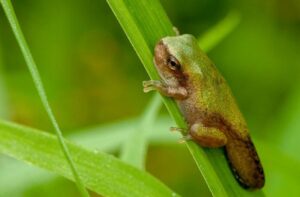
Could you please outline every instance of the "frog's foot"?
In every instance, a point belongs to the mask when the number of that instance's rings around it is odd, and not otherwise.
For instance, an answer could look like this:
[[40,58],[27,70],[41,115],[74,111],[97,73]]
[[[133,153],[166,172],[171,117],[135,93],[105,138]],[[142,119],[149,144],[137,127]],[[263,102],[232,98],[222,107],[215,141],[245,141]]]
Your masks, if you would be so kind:
[[157,91],[164,89],[164,86],[162,82],[158,80],[151,80],[147,81],[143,81],[143,87],[144,87],[143,91],[146,93],[147,93],[154,90],[159,90]]
[[170,97],[181,100],[187,98],[188,94],[186,88],[179,86],[175,87],[169,86],[160,81],[156,80],[150,80],[148,81],[143,81],[144,92],[146,93],[150,91],[156,90],[160,92],[161,94],[165,96]]
[[170,131],[173,132],[181,132],[182,133],[187,131],[187,129],[183,128],[174,127],[170,127]]
[[181,137],[178,141],[179,144],[183,144],[184,143],[187,141],[191,140],[194,138],[190,135],[186,135],[186,136]]
[[196,123],[192,125],[190,129],[190,134],[194,140],[202,146],[204,147],[208,147],[215,148],[224,146],[227,142],[227,138],[225,134],[223,132],[216,128],[212,127],[206,127],[200,123]]
[[[172,132],[176,132],[185,133],[187,132],[187,129],[183,128],[174,127],[170,127],[170,131]],[[178,143],[182,144],[183,143],[189,140],[192,140],[192,135],[191,137],[188,133],[188,135],[181,137],[178,141]]]
[[180,33],[177,27],[173,26],[172,28],[176,35],[177,36],[181,35],[180,34]]

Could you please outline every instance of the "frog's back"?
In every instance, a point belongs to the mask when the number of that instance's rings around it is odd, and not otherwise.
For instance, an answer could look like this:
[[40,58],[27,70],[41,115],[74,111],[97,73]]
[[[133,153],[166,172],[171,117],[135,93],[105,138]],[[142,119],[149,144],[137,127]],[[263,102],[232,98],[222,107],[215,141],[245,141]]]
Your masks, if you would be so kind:
[[207,59],[207,66],[202,67],[202,73],[201,80],[196,80],[190,83],[194,85],[194,88],[198,89],[197,101],[194,106],[200,111],[208,111],[211,119],[213,115],[214,116],[221,117],[222,121],[229,125],[235,130],[239,131],[240,134],[245,137],[248,133],[246,123],[239,109],[231,91],[231,90],[223,76],[221,75],[213,63],[209,60],[207,56],[205,55]]
[[[199,48],[197,40],[191,35],[180,35],[178,40],[173,37],[169,37],[164,39],[169,47],[169,51],[182,63],[182,69],[187,79],[186,85],[189,92],[189,98],[185,101],[180,101],[179,103],[184,114],[188,122],[194,121],[195,117],[190,117],[191,114],[197,114],[202,117],[205,118],[208,114],[223,117],[226,121],[231,123],[233,127],[237,127],[236,129],[246,134],[246,124],[242,115],[241,114],[229,87],[226,82],[213,63],[201,49]],[[196,113],[189,113],[193,111]]]

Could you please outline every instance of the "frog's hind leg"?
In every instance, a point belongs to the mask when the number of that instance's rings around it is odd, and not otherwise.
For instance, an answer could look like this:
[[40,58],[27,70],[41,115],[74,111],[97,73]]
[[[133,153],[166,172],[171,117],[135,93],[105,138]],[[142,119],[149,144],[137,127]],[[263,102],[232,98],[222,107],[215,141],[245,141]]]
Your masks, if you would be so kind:
[[224,146],[227,142],[227,138],[223,132],[216,128],[212,127],[205,127],[203,124],[199,123],[194,123],[190,128],[190,134],[193,140],[194,140],[202,146],[204,147],[208,147],[215,148]]
[[229,161],[232,170],[240,184],[245,188],[252,189],[258,189],[264,187],[265,180],[263,168],[255,148],[252,142],[250,137],[242,138],[238,135],[234,133],[230,133],[228,137],[228,142],[225,149],[226,151],[226,155]]

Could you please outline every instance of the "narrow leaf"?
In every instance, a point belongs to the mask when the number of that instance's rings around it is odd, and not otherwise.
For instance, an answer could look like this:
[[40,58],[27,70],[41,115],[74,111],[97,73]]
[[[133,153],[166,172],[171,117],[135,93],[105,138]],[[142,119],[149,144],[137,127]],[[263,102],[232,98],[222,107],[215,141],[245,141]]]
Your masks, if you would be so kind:
[[235,11],[231,11],[227,16],[203,34],[202,34],[198,40],[200,45],[201,49],[207,52],[211,50],[233,31],[239,23],[241,19],[240,20],[240,15]]
[[141,169],[144,169],[147,149],[148,143],[148,133],[153,130],[151,129],[162,103],[161,101],[161,97],[156,93],[155,94],[146,108],[140,119],[139,123],[136,127],[131,133],[128,137],[124,144],[122,149],[121,150],[121,159]]
[[231,11],[227,16],[210,29],[203,34],[201,36],[198,40],[199,40],[199,44],[202,49],[207,52],[208,52],[212,49],[218,44],[229,34],[234,30],[239,23],[240,21],[240,15],[235,11]]
[[42,81],[40,76],[36,65],[22,32],[16,16],[12,5],[10,0],[0,0],[0,2],[2,5],[5,13],[7,17],[13,32],[15,36],[25,60],[33,79],[35,85],[43,105],[52,124],[56,133],[61,149],[64,154],[66,159],[68,162],[71,169],[79,190],[82,196],[87,197],[90,196],[82,183],[80,178],[77,172],[76,167],[73,162],[67,146],[64,141],[62,133],[53,113],[47,98],[46,93],[43,86]]
[[[258,141],[259,142],[257,147],[262,157],[261,156],[268,178],[268,182],[264,190],[267,196],[275,196],[277,194],[281,196],[288,191],[293,196],[299,196],[299,190],[297,190],[297,179],[300,175],[300,170],[296,167],[300,165],[298,161],[290,157],[272,145],[262,141]],[[117,150],[125,136],[130,135],[130,131],[138,124],[139,118],[124,120],[120,122],[115,122],[79,131],[75,134],[71,134],[70,138],[80,144],[90,149],[97,149],[103,151],[110,151]],[[16,162],[11,160],[3,161],[3,157],[0,163],[1,170],[0,173],[0,185],[3,196],[16,196],[16,193],[20,194],[27,189],[36,185],[55,180],[54,174],[47,173],[44,171]],[[173,144],[177,143],[179,136],[173,133],[165,132],[169,126],[173,124],[170,118],[158,116],[158,119],[151,128],[153,132],[148,133],[148,137],[149,143],[159,145]],[[112,145],[108,146],[107,140]],[[30,179],[26,178],[30,173]],[[280,180],[287,180],[284,183]],[[254,142],[258,140],[254,138]],[[206,162],[206,158],[202,158]],[[18,187],[18,191],[14,190]],[[278,162],[274,162],[275,159]]]
[[[110,155],[100,152],[87,150],[70,142],[66,141],[82,179],[85,186],[91,190],[105,196],[127,197],[153,196],[157,197],[162,196],[179,196],[172,191],[159,181],[147,173],[139,170],[117,159]],[[50,134],[40,131],[8,122],[0,121],[0,153],[2,153],[31,164],[43,168],[72,180],[75,180],[62,152],[61,151],[56,137]]]

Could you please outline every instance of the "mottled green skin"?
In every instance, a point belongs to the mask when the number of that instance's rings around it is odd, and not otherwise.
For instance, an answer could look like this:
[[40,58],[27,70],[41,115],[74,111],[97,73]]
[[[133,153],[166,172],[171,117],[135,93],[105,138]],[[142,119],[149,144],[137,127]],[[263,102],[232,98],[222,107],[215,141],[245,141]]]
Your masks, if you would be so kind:
[[[199,47],[196,39],[191,35],[180,35],[182,36],[165,37],[156,45],[154,58],[157,69],[162,79],[162,83],[164,87],[170,87],[174,90],[182,89],[175,95],[173,91],[166,91],[166,89],[156,85],[156,89],[167,96],[173,97],[178,104],[188,124],[189,136],[201,145],[207,147],[216,147],[225,146],[226,154],[232,170],[240,184],[247,188],[255,189],[263,187],[264,183],[264,175],[262,167],[253,144],[249,136],[246,123],[237,105],[229,87],[226,82],[213,63]],[[175,57],[181,68],[175,71],[170,68],[170,56]],[[182,90],[187,90],[187,94]]]

